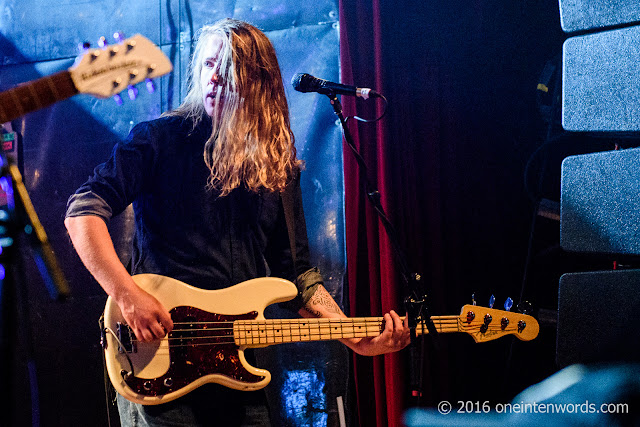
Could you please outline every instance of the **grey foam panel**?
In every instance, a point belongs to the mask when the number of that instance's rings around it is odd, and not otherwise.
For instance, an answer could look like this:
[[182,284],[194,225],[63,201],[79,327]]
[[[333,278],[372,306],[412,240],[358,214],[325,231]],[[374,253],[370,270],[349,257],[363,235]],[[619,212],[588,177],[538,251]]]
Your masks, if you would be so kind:
[[640,21],[640,3],[632,0],[559,0],[561,24],[562,29],[566,32],[571,32],[595,29]]
[[565,42],[563,46],[562,126],[568,131],[621,131],[625,132],[640,131],[640,45],[640,25],[626,28],[569,38]]
[[571,156],[564,159],[561,170],[560,243],[564,250],[575,252],[640,255],[640,148],[629,149]]
[[637,326],[637,316],[640,311],[640,270],[618,270],[565,274],[560,277],[558,299],[558,317],[556,358],[557,364],[561,367],[576,363],[592,363],[618,361],[640,361],[640,330]]

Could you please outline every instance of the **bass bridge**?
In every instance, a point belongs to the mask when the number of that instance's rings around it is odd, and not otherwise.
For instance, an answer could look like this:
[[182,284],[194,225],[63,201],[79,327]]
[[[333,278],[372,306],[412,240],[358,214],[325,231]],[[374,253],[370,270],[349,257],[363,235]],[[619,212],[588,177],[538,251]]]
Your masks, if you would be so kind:
[[137,353],[137,346],[135,336],[132,332],[128,325],[117,321],[116,336],[118,343],[118,353]]

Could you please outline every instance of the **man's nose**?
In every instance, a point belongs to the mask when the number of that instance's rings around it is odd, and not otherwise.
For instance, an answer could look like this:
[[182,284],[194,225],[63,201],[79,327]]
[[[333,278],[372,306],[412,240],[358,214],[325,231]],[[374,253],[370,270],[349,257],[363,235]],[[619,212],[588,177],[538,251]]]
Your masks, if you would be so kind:
[[219,76],[217,72],[213,72],[211,76],[211,82],[217,83],[219,80]]

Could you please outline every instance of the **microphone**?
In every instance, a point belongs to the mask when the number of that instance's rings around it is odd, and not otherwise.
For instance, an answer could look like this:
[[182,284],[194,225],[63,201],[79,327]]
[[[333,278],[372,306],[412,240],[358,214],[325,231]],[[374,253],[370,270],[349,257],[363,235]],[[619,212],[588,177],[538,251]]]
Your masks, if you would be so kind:
[[310,92],[316,92],[320,94],[328,95],[332,94],[339,95],[355,96],[360,97],[366,100],[370,97],[381,97],[380,94],[369,88],[362,88],[336,83],[321,79],[315,77],[305,73],[299,73],[292,77],[291,83],[294,89],[297,91],[305,93]]

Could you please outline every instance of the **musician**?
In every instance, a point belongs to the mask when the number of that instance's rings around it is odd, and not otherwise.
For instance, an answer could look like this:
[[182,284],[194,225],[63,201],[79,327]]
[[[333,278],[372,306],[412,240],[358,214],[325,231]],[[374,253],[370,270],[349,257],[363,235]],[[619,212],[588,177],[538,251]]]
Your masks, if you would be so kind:
[[[226,19],[200,30],[190,69],[189,91],[182,105],[158,119],[136,125],[126,140],[116,145],[110,158],[70,197],[65,222],[73,243],[82,261],[98,282],[117,304],[138,339],[144,342],[160,339],[172,330],[173,324],[167,309],[153,296],[137,286],[129,274],[152,273],[168,276],[200,288],[213,289],[228,287],[249,279],[269,275],[294,280],[299,290],[296,309],[305,317],[346,317],[324,287],[320,273],[311,266],[299,182],[302,162],[297,158],[281,74],[273,46],[262,32],[248,23]],[[118,395],[118,405],[123,425],[212,425],[267,425],[268,413],[262,392],[242,392],[209,383],[170,403],[148,406],[131,403]],[[360,355],[375,355],[399,350],[409,343],[408,325],[393,311],[385,315],[385,329],[376,338],[344,339],[344,343]],[[124,267],[117,256],[107,228],[109,218],[120,213],[132,202],[135,214],[135,232],[130,272]],[[294,265],[281,195],[288,183],[292,189],[296,261]]]

